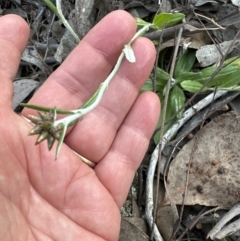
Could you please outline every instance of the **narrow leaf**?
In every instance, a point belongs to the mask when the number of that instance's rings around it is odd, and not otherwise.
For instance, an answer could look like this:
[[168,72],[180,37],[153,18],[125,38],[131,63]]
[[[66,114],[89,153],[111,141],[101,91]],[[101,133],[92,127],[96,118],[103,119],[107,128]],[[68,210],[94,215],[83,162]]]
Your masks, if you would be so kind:
[[62,21],[63,20],[59,14],[55,5],[49,0],[43,0],[43,1],[52,12]]
[[42,131],[37,140],[35,144],[37,145],[38,144],[47,139],[48,135],[49,135],[48,131]]
[[173,26],[180,22],[183,18],[184,20],[185,15],[181,13],[173,13],[173,15],[171,19],[169,21],[168,19],[167,26],[168,27]]
[[94,102],[96,99],[101,88],[103,84],[101,83],[99,87],[96,91],[90,98],[91,99],[89,99],[82,105],[77,109],[80,109],[86,108],[89,107],[93,102],[94,104]]
[[[190,80],[186,80],[182,82],[180,83],[182,84],[180,84],[183,89],[189,92],[194,93],[195,93],[201,89],[203,85],[195,81]],[[201,92],[207,91],[208,89],[209,88],[204,87]]]
[[194,81],[199,79],[202,78],[202,72],[200,71],[198,72],[187,72],[183,73],[179,76],[176,78],[176,82],[179,83],[180,83],[185,80],[190,80]]
[[[174,124],[177,119],[176,117],[172,118],[172,117],[175,113],[175,108],[172,108],[172,107],[169,100],[168,99],[167,109],[166,107],[166,112],[165,123],[162,124],[162,121],[163,113],[161,112],[160,116],[158,121],[157,128],[164,128],[164,133]],[[158,131],[154,136],[154,140],[155,144],[158,144],[160,140],[160,136]],[[158,94],[162,104],[163,102],[164,104],[164,97],[160,91]],[[164,109],[164,106],[161,108]]]
[[159,28],[160,29],[162,29],[165,23],[166,25],[167,23],[167,21],[171,19],[172,15],[171,13],[161,13],[157,15],[156,15],[153,20],[153,24]]
[[169,27],[174,25],[180,21],[185,17],[185,15],[180,13],[167,13],[163,12],[155,16],[153,20],[153,24],[160,29],[162,29],[165,25],[165,27]]
[[[175,112],[177,112],[181,109],[184,104],[186,99],[184,94],[183,90],[176,85],[171,89],[169,96],[169,108],[171,108],[175,110]],[[177,118],[181,118],[183,111],[177,114]]]
[[47,112],[51,111],[55,111],[56,110],[56,113],[59,114],[75,114],[72,111],[60,109],[57,109],[54,107],[49,107],[36,105],[23,103],[20,103],[19,106],[20,106],[36,110],[41,111]]
[[52,148],[55,141],[55,138],[53,136],[49,135],[48,139],[47,137],[48,150],[50,151]]
[[240,67],[240,56],[237,57],[237,56],[230,58],[224,61],[224,65],[227,64],[232,65],[230,66],[235,66]]
[[56,150],[55,159],[56,161],[58,157],[61,149],[61,147],[63,143],[66,133],[68,126],[66,125],[65,124],[59,138]]
[[[233,78],[238,72],[239,68],[236,66],[230,66],[230,65],[225,67],[208,83],[207,87],[211,87],[220,86],[224,85],[229,78]],[[197,81],[202,84],[204,84],[210,78],[213,73],[213,72],[218,68],[214,66],[203,69],[201,72],[202,72],[202,78],[198,79]]]
[[[156,75],[156,92],[163,92],[163,90],[169,78],[169,74],[160,68],[158,66]],[[152,91],[153,89],[153,84],[151,79],[149,78],[145,83],[141,90],[142,91]],[[153,79],[153,76],[152,77]]]
[[126,44],[128,45],[125,45],[123,51],[125,54],[126,59],[131,63],[132,63],[136,62],[136,58],[135,57],[134,52],[130,44]]
[[227,78],[220,84],[219,85],[220,88],[229,88],[234,87],[239,84],[240,84],[240,67],[238,70],[228,75],[228,78]]
[[191,49],[189,49],[183,53],[178,59],[176,63],[176,66],[174,72],[173,77],[177,79],[177,78],[181,76],[182,72],[183,73],[189,72],[192,68],[194,64],[196,58],[195,55],[196,51]]

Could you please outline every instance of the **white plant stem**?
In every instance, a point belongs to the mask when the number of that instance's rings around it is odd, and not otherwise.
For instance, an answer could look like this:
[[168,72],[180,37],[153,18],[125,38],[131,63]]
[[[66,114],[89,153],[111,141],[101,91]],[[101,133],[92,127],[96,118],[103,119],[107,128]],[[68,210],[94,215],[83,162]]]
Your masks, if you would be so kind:
[[57,121],[55,121],[54,125],[55,127],[59,125],[59,124],[63,124],[68,126],[71,123],[79,119],[88,113],[95,109],[100,102],[102,98],[104,93],[108,86],[110,82],[115,75],[118,70],[125,55],[124,52],[122,52],[118,59],[118,60],[114,68],[110,74],[107,78],[100,86],[99,92],[95,101],[89,106],[85,108],[74,110],[71,111],[75,114],[73,114],[66,117]]
[[[149,24],[140,29],[134,36],[130,41],[129,43],[125,45],[119,57],[115,66],[109,75],[105,80],[106,81],[102,82],[97,92],[93,95],[92,100],[95,100],[89,106],[70,111],[74,114],[72,114],[59,120],[55,121],[54,122],[53,126],[57,128],[57,127],[61,126],[62,130],[61,138],[59,140],[56,152],[56,160],[58,156],[60,151],[60,149],[62,144],[65,136],[67,127],[81,118],[88,113],[92,111],[97,107],[101,100],[105,91],[107,88],[110,82],[116,74],[119,69],[124,58],[125,57],[129,62],[133,63],[136,61],[135,56],[133,50],[131,46],[132,42],[138,37],[142,35],[149,29],[152,24]],[[94,95],[97,94],[96,99]],[[57,2],[60,1],[61,0],[57,0]]]
[[145,26],[138,31],[130,41],[129,43],[125,45],[120,55],[114,68],[104,82],[102,82],[99,88],[98,94],[95,100],[91,105],[87,107],[74,110],[70,111],[75,114],[73,114],[59,120],[55,121],[54,125],[56,128],[59,124],[68,125],[73,122],[76,121],[88,113],[94,110],[100,102],[102,98],[104,93],[108,86],[110,82],[116,74],[119,69],[124,58],[125,56],[129,62],[135,62],[135,57],[133,51],[131,47],[132,42],[138,37],[145,33],[149,28],[152,24],[148,24],[150,25]]
[[78,43],[80,42],[80,39],[79,38],[72,28],[68,22],[65,18],[62,12],[61,4],[61,0],[56,0],[56,6],[58,13],[61,18],[61,20],[64,25],[73,36]]

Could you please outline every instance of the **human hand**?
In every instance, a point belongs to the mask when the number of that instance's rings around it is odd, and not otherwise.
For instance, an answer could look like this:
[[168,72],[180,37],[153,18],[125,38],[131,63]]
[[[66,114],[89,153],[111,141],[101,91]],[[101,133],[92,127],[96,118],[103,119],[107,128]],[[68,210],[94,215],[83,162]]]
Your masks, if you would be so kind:
[[[139,90],[151,71],[155,57],[155,51],[151,42],[143,37],[138,39],[132,44],[137,59],[136,63],[132,64],[124,60],[117,74],[112,81],[99,106],[92,112],[87,115],[70,130],[65,139],[65,143],[62,147],[58,160],[54,162],[55,152],[55,147],[49,152],[45,141],[35,147],[36,136],[26,136],[32,126],[21,117],[12,111],[11,102],[13,90],[12,83],[16,73],[22,52],[25,47],[29,33],[28,26],[19,16],[8,15],[0,18],[0,43],[1,47],[0,58],[0,158],[0,240],[11,241],[21,240],[68,241],[82,240],[87,241],[118,240],[120,225],[120,217],[119,208],[123,205],[135,173],[147,149],[149,141],[155,127],[159,114],[159,104],[158,97],[153,93],[147,92],[138,96]],[[135,21],[130,15],[122,11],[117,11],[110,14],[94,27],[57,70],[46,81],[33,97],[30,103],[41,105],[54,106],[58,108],[71,109],[77,108],[91,96],[113,67],[122,48],[129,41],[136,31]],[[73,150],[95,163],[96,167],[92,169],[80,160]],[[22,115],[35,114],[33,110],[25,109]]]

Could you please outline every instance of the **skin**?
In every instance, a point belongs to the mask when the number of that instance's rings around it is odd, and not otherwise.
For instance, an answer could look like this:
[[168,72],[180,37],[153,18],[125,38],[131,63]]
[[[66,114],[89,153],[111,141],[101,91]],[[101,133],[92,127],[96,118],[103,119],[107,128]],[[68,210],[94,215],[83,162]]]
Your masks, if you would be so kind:
[[[69,131],[57,161],[54,161],[55,147],[50,153],[45,142],[35,146],[36,136],[27,136],[32,126],[21,117],[13,112],[11,106],[13,90],[12,82],[16,74],[21,56],[27,42],[29,34],[29,28],[22,18],[14,15],[8,15],[0,18],[0,114],[0,240],[11,241],[54,241],[74,241],[78,240],[91,241],[99,241],[103,240],[114,241],[118,240],[120,225],[120,219],[119,208],[123,205],[135,173],[146,151],[159,115],[160,105],[158,98],[154,93],[148,92],[138,95],[140,89],[152,69],[155,58],[155,49],[151,42],[144,38],[139,38],[134,42],[133,47],[137,61],[133,64],[124,61],[119,71],[113,80],[99,106]],[[94,27],[63,63],[45,82],[34,96],[30,102],[39,105],[57,106],[58,108],[71,109],[77,108],[91,96],[113,67],[124,45],[129,41],[136,31],[135,21],[127,12],[117,11],[110,14]],[[97,164],[93,170],[84,163],[74,154],[72,149]],[[36,114],[33,110],[25,109],[22,115]]]

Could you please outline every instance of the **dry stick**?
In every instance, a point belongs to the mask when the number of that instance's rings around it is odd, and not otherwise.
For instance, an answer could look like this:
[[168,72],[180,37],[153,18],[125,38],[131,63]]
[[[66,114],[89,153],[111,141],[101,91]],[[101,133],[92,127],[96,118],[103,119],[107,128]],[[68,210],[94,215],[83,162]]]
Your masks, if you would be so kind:
[[80,40],[79,38],[72,28],[68,22],[65,18],[62,11],[61,4],[61,0],[56,0],[56,7],[61,20],[64,25],[72,35],[79,44]]
[[49,38],[52,28],[55,18],[54,12],[52,18],[52,19],[49,27],[47,32],[47,36],[46,40],[47,38],[46,44],[47,46],[44,56],[43,60],[44,58],[44,63],[46,59],[48,54],[49,49],[48,45],[49,47]]
[[[188,188],[190,172],[191,164],[193,160],[194,153],[196,149],[197,145],[200,135],[200,131],[196,134],[193,146],[191,151],[189,160],[188,165],[186,177],[186,180],[183,195],[182,204],[181,208],[179,221],[178,226],[174,232],[173,237],[174,238],[175,238],[180,227],[180,223],[182,219],[183,215],[184,207],[185,200],[187,195],[187,188]],[[202,122],[201,128],[203,127],[203,123],[205,122]],[[214,96],[213,97],[214,99]],[[179,238],[178,239],[179,241]]]
[[[205,212],[203,211],[207,208],[205,206],[200,212],[193,220],[191,224],[186,228],[178,238],[176,241],[181,241],[184,236],[185,235],[186,235],[188,231],[192,229],[202,217],[209,213],[214,212],[212,211],[216,211],[220,208],[216,207],[218,208],[213,208]],[[202,213],[203,212],[205,213]]]
[[[152,82],[152,86],[153,86],[152,90],[155,94],[156,93],[156,89],[157,73],[158,64],[159,58],[159,54],[161,50],[162,34],[160,34],[158,42],[159,44],[157,48],[156,58],[155,62],[154,71],[154,75],[152,79],[151,77]],[[142,162],[138,170],[138,183],[139,187],[138,194],[138,206],[140,207],[141,205],[140,200],[141,202],[142,192],[142,188],[143,184],[142,173],[143,165]],[[165,26],[164,24],[164,26],[163,29]]]
[[[198,14],[194,11],[194,10],[193,8],[193,12],[195,16],[206,31],[206,32],[208,36],[212,41],[215,45],[222,57],[222,59],[225,59],[226,55],[224,58],[224,55],[221,50],[221,49],[214,39],[213,38],[212,36],[206,28],[205,26],[199,17],[200,16],[207,18],[209,20],[215,25],[217,24],[213,19],[210,19],[202,15]],[[224,29],[224,27],[222,27],[222,26],[218,24],[219,28]],[[228,54],[228,51],[227,52]]]
[[173,153],[174,153],[179,144],[185,137],[186,136],[182,136],[177,142],[174,147],[172,151],[170,156],[169,156],[168,160],[165,165],[163,173],[163,178],[164,184],[166,195],[167,196],[168,196],[172,210],[173,215],[174,219],[174,225],[179,220],[179,216],[176,204],[175,203],[172,199],[168,189],[167,184],[166,178],[167,174],[169,168]]
[[[210,21],[220,29],[225,30],[226,28],[221,26],[221,25],[217,23],[214,19],[211,18],[211,19],[203,15],[199,14],[198,14],[194,12],[195,16],[204,18],[209,20]],[[204,24],[200,21],[199,17],[198,20],[202,23],[200,24]],[[205,26],[204,27],[205,29]]]
[[[153,83],[153,92],[156,92],[156,86],[157,72],[159,57],[160,52],[161,50],[162,34],[160,34],[159,40],[158,42],[159,44],[157,48],[157,52],[156,57],[154,69],[154,76],[152,81]],[[164,27],[163,28],[164,30]]]
[[240,221],[239,219],[236,221],[230,224],[224,228],[222,229],[223,226],[231,220],[231,219],[240,214],[240,203],[237,203],[230,211],[226,213],[222,219],[216,224],[212,230],[208,233],[207,238],[216,239],[214,238],[221,239],[234,232],[239,231],[240,227]]
[[[179,47],[180,42],[182,34],[183,29],[181,28],[180,27],[178,34],[175,48],[172,62],[170,71],[168,83],[167,82],[165,96],[164,100],[164,104],[162,122],[164,126],[164,124],[165,120],[168,100],[171,84],[173,77],[174,70]],[[154,216],[153,214],[152,230],[151,239],[153,238],[154,232],[154,228],[156,217],[157,212],[158,194],[159,185],[160,175],[160,170],[161,152],[159,152],[158,160],[157,179],[156,194],[155,199]],[[162,138],[164,133],[164,128],[161,128],[160,137],[160,142]],[[158,144],[161,145],[161,143]]]

